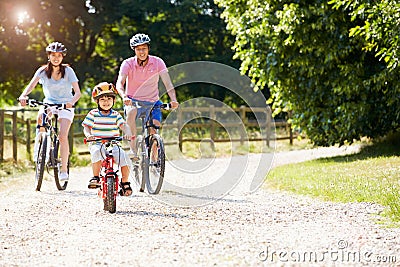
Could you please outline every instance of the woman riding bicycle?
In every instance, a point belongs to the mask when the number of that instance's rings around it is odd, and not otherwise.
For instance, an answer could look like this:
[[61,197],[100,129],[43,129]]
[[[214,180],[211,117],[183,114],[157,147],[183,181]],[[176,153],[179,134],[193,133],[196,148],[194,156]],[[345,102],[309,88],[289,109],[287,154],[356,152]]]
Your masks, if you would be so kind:
[[[180,105],[177,101],[174,87],[169,76],[167,67],[162,59],[155,56],[149,55],[150,45],[150,39],[148,35],[140,33],[133,36],[130,40],[130,46],[135,52],[135,56],[124,60],[121,64],[118,79],[116,84],[116,88],[119,94],[123,99],[126,118],[128,124],[132,131],[133,137],[136,137],[136,118],[138,111],[136,107],[132,105],[132,101],[142,103],[147,106],[161,103],[159,95],[158,83],[160,76],[165,86],[168,94],[171,100],[171,105],[174,110]],[[157,126],[161,126],[161,113],[160,109],[154,109],[153,113],[153,123]],[[131,142],[131,151],[133,158],[137,159],[135,142]],[[126,90],[125,88],[126,81]]]
[[[59,176],[60,181],[67,181],[69,178],[67,170],[69,151],[68,133],[74,117],[74,109],[73,107],[80,97],[81,95],[78,79],[73,69],[68,65],[62,63],[67,51],[67,50],[63,44],[59,42],[51,42],[46,48],[48,60],[47,64],[38,68],[30,82],[19,97],[19,102],[24,107],[27,103],[28,96],[39,82],[42,85],[44,96],[43,102],[51,104],[66,104],[66,109],[58,110],[58,119],[60,123],[59,140],[60,141],[61,169]],[[44,111],[44,107],[41,107],[38,113],[37,124],[37,131],[45,132],[45,128],[38,126],[42,124],[42,115]],[[37,155],[38,145],[35,141],[34,155]]]

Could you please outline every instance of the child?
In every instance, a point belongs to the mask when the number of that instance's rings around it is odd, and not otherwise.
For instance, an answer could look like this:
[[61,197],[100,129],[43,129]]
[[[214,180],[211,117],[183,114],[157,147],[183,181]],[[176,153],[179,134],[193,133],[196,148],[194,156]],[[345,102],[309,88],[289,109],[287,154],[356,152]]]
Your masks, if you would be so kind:
[[[131,141],[132,135],[131,130],[121,115],[116,111],[112,109],[113,105],[114,105],[117,92],[113,84],[105,82],[102,82],[95,86],[92,92],[92,97],[99,107],[90,111],[82,122],[83,130],[87,140],[93,140],[97,138],[120,136],[120,128],[124,133],[124,138]],[[102,154],[104,155],[105,151],[100,151],[102,147],[100,143],[90,142],[89,147],[92,164],[92,169],[94,177],[90,179],[88,187],[91,188],[98,188],[100,180],[99,176],[101,167],[101,163],[103,159]],[[121,167],[121,172],[122,176],[121,181],[121,186],[124,196],[130,196],[132,193],[132,189],[128,181],[129,173],[129,168],[127,158],[123,149],[116,147],[115,152],[113,149],[113,154],[117,164],[119,163]]]

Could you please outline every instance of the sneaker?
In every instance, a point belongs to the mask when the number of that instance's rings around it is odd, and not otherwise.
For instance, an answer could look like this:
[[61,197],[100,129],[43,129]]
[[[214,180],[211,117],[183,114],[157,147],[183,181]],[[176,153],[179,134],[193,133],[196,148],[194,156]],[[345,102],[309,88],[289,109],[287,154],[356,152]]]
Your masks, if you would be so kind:
[[60,172],[59,175],[59,180],[62,181],[68,181],[69,177],[68,173],[66,172]]
[[139,157],[136,152],[135,152],[131,150],[128,152],[129,159],[130,158],[134,161],[139,161],[140,158]]

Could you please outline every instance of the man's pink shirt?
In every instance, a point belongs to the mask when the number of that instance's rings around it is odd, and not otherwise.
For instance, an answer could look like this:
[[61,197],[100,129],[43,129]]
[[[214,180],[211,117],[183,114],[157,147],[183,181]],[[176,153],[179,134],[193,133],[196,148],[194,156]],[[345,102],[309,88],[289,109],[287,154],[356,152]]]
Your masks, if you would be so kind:
[[154,56],[149,55],[149,60],[147,64],[143,67],[138,64],[136,56],[124,60],[121,65],[120,70],[120,74],[124,74],[127,75],[126,85],[126,89],[125,94],[137,100],[147,101],[152,102],[159,100],[159,92],[158,85],[160,74],[161,73],[168,70],[165,63],[161,58]]

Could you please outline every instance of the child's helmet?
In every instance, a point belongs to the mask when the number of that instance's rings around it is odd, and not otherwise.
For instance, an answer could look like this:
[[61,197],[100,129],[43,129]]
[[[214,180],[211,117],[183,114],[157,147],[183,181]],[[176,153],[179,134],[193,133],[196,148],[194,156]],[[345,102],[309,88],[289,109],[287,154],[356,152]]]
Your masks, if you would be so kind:
[[150,41],[151,41],[148,35],[141,33],[137,33],[139,34],[135,34],[130,40],[130,48],[134,50],[136,46],[144,44],[148,44],[149,46]]
[[97,102],[97,101],[100,97],[105,95],[114,97],[115,98],[118,93],[115,87],[112,83],[102,82],[94,86],[94,87],[92,91],[92,97],[95,102]]
[[53,52],[59,52],[63,54],[63,56],[65,56],[67,52],[67,50],[65,46],[62,43],[58,42],[51,42],[46,48],[46,52],[49,54]]

